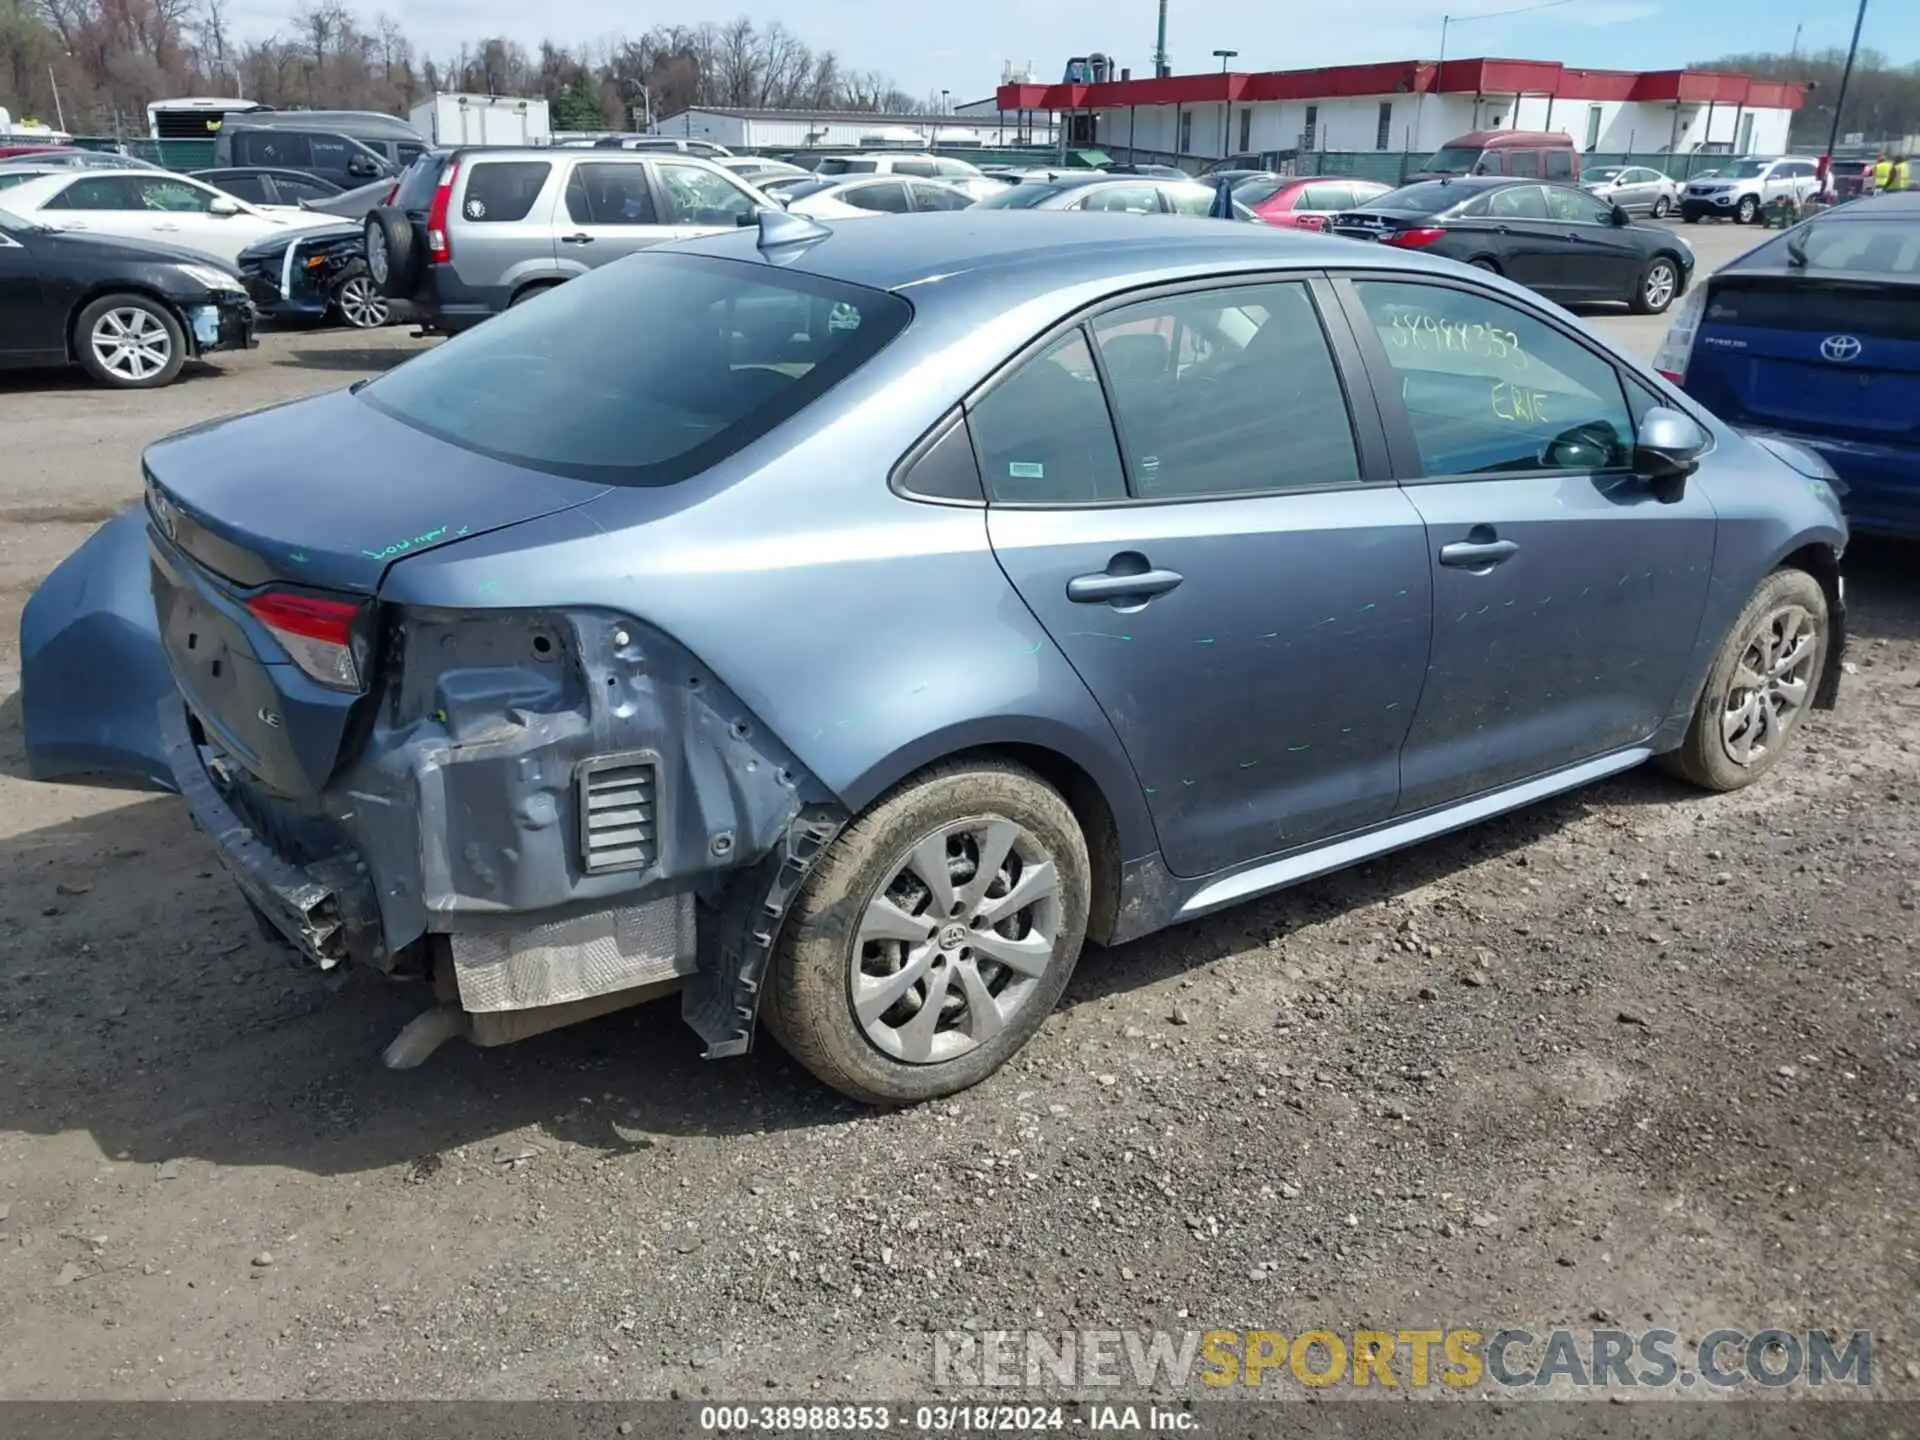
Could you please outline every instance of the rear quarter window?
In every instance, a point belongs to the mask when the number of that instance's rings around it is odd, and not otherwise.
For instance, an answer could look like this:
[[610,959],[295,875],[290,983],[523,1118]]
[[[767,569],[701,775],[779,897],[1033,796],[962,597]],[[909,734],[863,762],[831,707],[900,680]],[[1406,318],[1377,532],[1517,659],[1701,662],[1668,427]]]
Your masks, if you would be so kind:
[[910,305],[889,293],[755,264],[659,251],[637,255],[567,283],[535,305],[513,308],[360,389],[363,403],[452,445],[522,468],[619,485],[668,485],[697,474],[807,407],[880,351],[911,319]]
[[477,161],[472,164],[459,212],[463,220],[472,223],[510,223],[523,220],[530,214],[552,168],[547,161]]

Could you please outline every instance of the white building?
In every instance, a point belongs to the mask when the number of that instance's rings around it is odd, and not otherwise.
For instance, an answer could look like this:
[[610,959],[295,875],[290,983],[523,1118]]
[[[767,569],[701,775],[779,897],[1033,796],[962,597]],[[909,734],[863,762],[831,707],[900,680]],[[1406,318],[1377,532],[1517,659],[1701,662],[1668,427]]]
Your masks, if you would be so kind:
[[1805,86],[1710,71],[1634,72],[1580,69],[1553,62],[1483,59],[1415,61],[1256,73],[1208,73],[1090,84],[1002,85],[994,101],[1000,113],[1060,112],[1070,144],[1202,159],[1290,151],[1429,153],[1460,134],[1487,129],[1562,131],[1585,153],[1687,154],[1703,150],[1764,154],[1784,151],[1792,114],[1804,104]]
[[1023,128],[1017,116],[997,114],[989,100],[987,114],[979,114],[974,106],[962,107],[973,113],[915,114],[695,107],[654,123],[651,133],[665,136],[708,140],[732,148],[925,148],[933,145],[1003,147],[1028,143],[1051,144],[1055,135],[1043,116]]

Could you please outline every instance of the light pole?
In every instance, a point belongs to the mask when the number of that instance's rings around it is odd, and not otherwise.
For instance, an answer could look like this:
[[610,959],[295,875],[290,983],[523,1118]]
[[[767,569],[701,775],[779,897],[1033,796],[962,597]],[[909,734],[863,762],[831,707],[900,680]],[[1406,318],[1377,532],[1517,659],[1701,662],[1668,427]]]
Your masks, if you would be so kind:
[[[1557,7],[1571,2],[1571,0],[1536,0],[1536,2],[1494,12],[1459,16],[1443,15],[1439,57],[1435,67],[1434,88],[1438,87],[1442,82],[1446,54],[1448,31],[1452,23],[1463,23],[1520,14]],[[1415,143],[1425,146],[1420,134],[1420,125],[1426,91],[1422,89],[1416,99]],[[1518,117],[1516,105],[1516,122]]]
[[[1231,105],[1223,84],[1221,104],[1222,108],[1222,115],[1220,131],[1220,155],[1223,160],[1227,157],[1228,128]],[[1221,72],[1224,76],[1227,72],[1230,60],[1237,57],[1239,51],[1231,49],[1216,49],[1211,53],[1221,61]]]
[[1840,130],[1843,107],[1855,62],[1868,0],[1860,0],[1847,58],[1835,100],[1825,158],[1829,167]]

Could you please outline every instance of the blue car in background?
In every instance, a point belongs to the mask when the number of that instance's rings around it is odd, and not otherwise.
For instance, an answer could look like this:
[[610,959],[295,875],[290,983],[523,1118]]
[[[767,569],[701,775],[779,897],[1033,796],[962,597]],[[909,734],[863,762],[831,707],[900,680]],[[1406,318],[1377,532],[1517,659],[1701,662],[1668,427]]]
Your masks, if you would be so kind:
[[1856,531],[1920,538],[1920,193],[1900,193],[1851,202],[1792,228],[1716,272],[1679,310],[1655,367],[1728,422],[1750,434],[1790,439],[1817,452],[1838,474],[1850,522]]

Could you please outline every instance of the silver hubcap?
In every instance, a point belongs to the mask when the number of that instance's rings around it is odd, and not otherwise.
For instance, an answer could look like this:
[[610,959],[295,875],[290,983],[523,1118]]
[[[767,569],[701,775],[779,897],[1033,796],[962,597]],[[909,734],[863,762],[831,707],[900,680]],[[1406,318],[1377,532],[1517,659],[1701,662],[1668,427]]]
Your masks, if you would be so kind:
[[160,319],[147,310],[132,306],[109,310],[96,321],[90,341],[95,356],[104,369],[123,379],[138,381],[150,379],[165,369],[172,357],[172,340]]
[[338,296],[338,304],[342,314],[349,324],[357,328],[375,328],[386,325],[389,318],[389,308],[385,299],[380,296],[369,276],[354,276],[342,286]]
[[850,1001],[863,1033],[882,1053],[911,1064],[951,1061],[992,1039],[1031,1001],[1054,956],[1062,919],[1059,878],[1054,862],[1035,837],[1018,824],[994,815],[955,822],[916,843],[868,904],[861,921],[851,963]]
[[1670,206],[1669,202],[1665,197],[1661,197],[1655,201],[1654,214],[1657,219],[1663,217],[1668,213]]
[[1650,308],[1661,309],[1669,304],[1674,294],[1676,279],[1674,270],[1666,263],[1657,263],[1649,270],[1645,284],[1645,300]]
[[1723,739],[1728,755],[1739,765],[1752,766],[1778,750],[1807,703],[1812,683],[1812,671],[1819,645],[1819,629],[1811,613],[1797,605],[1786,605],[1770,614],[1751,632],[1729,688],[1721,722]]

